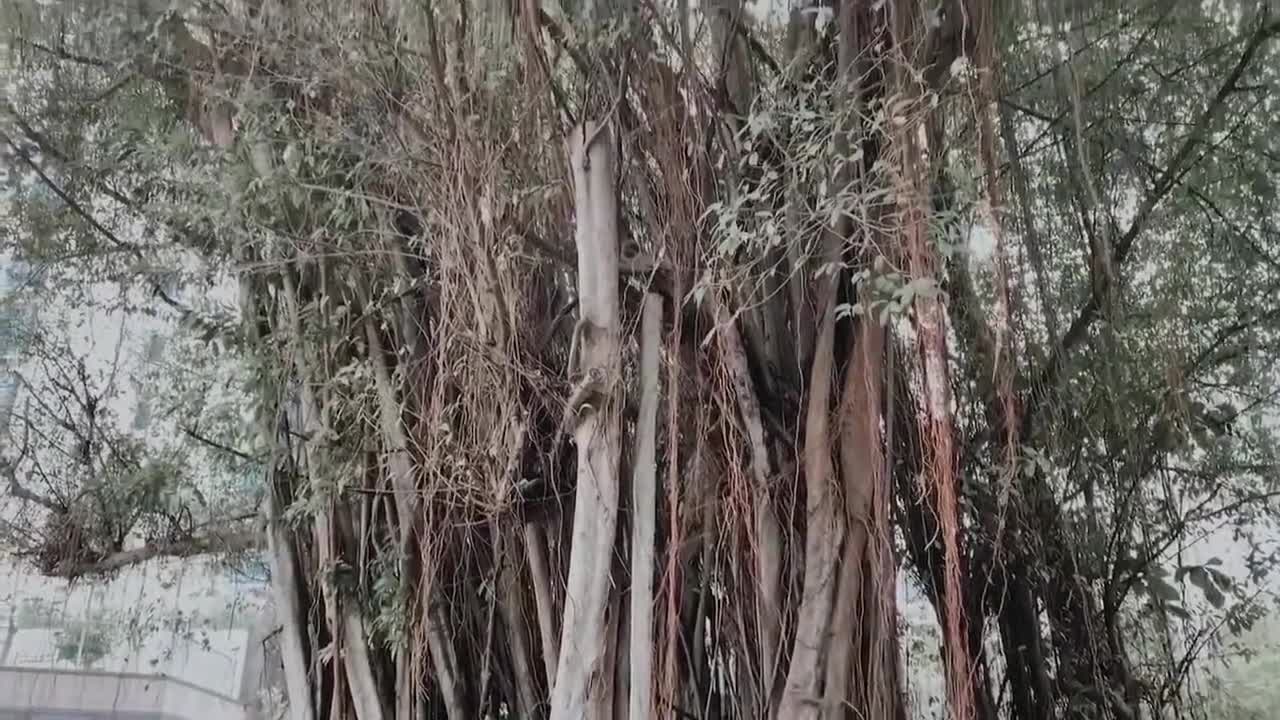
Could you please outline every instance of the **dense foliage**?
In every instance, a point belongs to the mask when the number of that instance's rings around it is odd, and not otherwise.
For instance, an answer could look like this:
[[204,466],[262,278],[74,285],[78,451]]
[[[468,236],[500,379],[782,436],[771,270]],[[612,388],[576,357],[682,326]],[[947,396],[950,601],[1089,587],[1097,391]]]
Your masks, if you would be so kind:
[[[22,277],[5,310],[19,379],[4,450],[6,543],[46,573],[83,579],[156,557],[266,550],[291,718],[906,718],[906,676],[928,670],[903,646],[897,588],[919,585],[937,614],[948,715],[957,718],[1179,718],[1203,710],[1197,668],[1266,612],[1275,551],[1280,237],[1275,199],[1280,173],[1280,12],[1267,0],[1066,3],[982,0],[842,2],[747,13],[739,0],[703,4],[268,0],[91,3],[4,1],[8,58],[0,104],[0,154],[7,170],[0,240]],[[122,410],[121,349],[95,359],[58,322],[66,306],[160,328],[133,374],[133,424]]]

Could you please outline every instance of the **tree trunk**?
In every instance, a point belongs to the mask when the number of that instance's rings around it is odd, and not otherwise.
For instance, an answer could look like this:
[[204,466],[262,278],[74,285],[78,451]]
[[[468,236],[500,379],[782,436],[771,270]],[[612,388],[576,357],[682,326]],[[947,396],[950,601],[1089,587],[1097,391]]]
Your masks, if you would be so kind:
[[631,573],[629,640],[630,672],[629,720],[651,720],[653,709],[652,693],[654,664],[654,579],[656,562],[657,480],[656,455],[657,417],[659,401],[659,353],[661,341],[662,297],[653,293],[646,293],[642,312],[640,346],[640,408],[636,428],[636,449],[633,455]]
[[729,374],[751,451],[750,469],[753,481],[753,530],[755,535],[756,613],[763,697],[768,701],[771,695],[779,661],[782,605],[783,541],[780,525],[772,499],[772,479],[773,475],[758,395],[753,385],[745,351],[734,321],[719,298],[712,296],[722,360]]
[[609,127],[588,121],[572,130],[567,147],[575,194],[580,319],[575,330],[578,349],[580,379],[567,409],[576,423],[574,437],[578,455],[573,526],[560,655],[551,705],[551,720],[581,720],[611,684],[612,668],[606,666],[609,643],[606,613],[610,598],[612,559],[618,510],[621,439],[619,310],[618,305],[618,206]]
[[267,494],[268,540],[269,563],[271,570],[272,595],[281,625],[280,648],[291,720],[314,720],[311,688],[308,679],[308,655],[305,643],[303,615],[299,598],[298,572],[289,531],[285,528],[279,502],[275,497],[276,490],[270,487]]
[[424,613],[428,649],[448,718],[452,719],[468,717],[463,697],[458,662],[453,646],[453,637],[448,634],[446,618],[438,606],[429,603]]
[[[334,577],[342,556],[342,539],[338,534],[334,516],[346,510],[334,496],[324,498],[324,506],[316,515],[313,526],[320,574],[320,587],[334,651],[334,667],[341,663],[357,720],[382,720],[386,712],[372,666],[366,629],[358,609],[339,593]],[[303,440],[301,452],[308,473],[318,472],[323,462],[321,444],[329,431],[321,403],[317,397],[306,348],[296,346],[293,359],[301,395]],[[301,319],[300,296],[290,268],[286,268],[283,279],[286,320],[298,342],[304,337]],[[341,702],[341,698],[334,698],[335,708]]]
[[853,357],[847,366],[840,412],[839,466],[843,477],[845,522],[848,528],[840,568],[839,590],[831,626],[832,644],[828,659],[823,716],[842,719],[850,706],[865,714],[872,712],[871,699],[885,697],[883,688],[871,688],[873,683],[893,676],[880,664],[883,659],[882,646],[891,639],[880,634],[885,629],[874,621],[883,595],[883,584],[894,579],[879,576],[884,570],[874,543],[879,543],[888,530],[877,525],[878,518],[873,505],[884,478],[884,456],[880,428],[883,374],[883,329],[870,314],[858,322]]
[[[507,633],[515,688],[516,711],[518,718],[536,718],[539,704],[534,677],[523,611],[525,602],[515,565],[505,558],[499,571],[499,595],[496,599],[500,607]],[[508,542],[503,545],[508,548],[513,546]]]
[[547,556],[548,552],[543,528],[533,521],[526,521],[523,525],[525,548],[529,562],[530,582],[533,587],[546,682],[548,688],[554,687],[556,680],[556,669],[559,656],[559,634],[556,629],[554,616],[555,610],[551,586],[550,565]]
[[804,576],[794,642],[786,685],[777,715],[779,719],[816,720],[820,710],[824,660],[837,581],[837,561],[844,532],[843,513],[836,513],[833,500],[834,478],[829,428],[831,410],[829,404],[832,386],[835,318],[834,283],[828,280],[820,295],[826,298],[810,378],[803,457],[806,495],[805,508],[806,515]]

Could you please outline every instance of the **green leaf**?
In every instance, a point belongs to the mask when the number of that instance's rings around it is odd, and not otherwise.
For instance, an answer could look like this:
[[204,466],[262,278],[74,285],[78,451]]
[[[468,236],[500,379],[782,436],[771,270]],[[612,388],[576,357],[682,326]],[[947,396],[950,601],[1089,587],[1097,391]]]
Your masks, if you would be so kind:
[[1160,577],[1148,576],[1147,581],[1147,587],[1153,598],[1162,603],[1178,600],[1181,596],[1177,588]]
[[1206,566],[1205,569],[1215,585],[1224,590],[1229,590],[1233,587],[1234,583],[1230,576],[1223,572]]
[[1191,583],[1199,588],[1211,604],[1216,608],[1222,608],[1225,602],[1225,597],[1204,568],[1200,566],[1186,567],[1186,577]]

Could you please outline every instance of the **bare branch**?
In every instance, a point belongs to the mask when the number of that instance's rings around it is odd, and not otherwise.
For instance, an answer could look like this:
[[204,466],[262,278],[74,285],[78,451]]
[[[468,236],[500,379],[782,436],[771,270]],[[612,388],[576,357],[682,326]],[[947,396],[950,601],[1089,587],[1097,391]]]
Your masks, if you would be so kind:
[[198,429],[194,427],[180,427],[183,434],[212,449],[227,453],[247,462],[257,464],[261,464],[262,460],[242,451],[218,442],[199,433]]
[[50,55],[58,59],[67,61],[86,66],[102,68],[110,68],[114,65],[105,59],[88,56],[71,52],[63,48],[53,48],[37,42],[19,39],[19,42],[33,49]]
[[65,507],[51,499],[27,488],[18,480],[15,464],[7,460],[0,460],[0,475],[8,481],[9,494],[13,497],[20,500],[33,503],[51,511],[59,513],[65,512]]

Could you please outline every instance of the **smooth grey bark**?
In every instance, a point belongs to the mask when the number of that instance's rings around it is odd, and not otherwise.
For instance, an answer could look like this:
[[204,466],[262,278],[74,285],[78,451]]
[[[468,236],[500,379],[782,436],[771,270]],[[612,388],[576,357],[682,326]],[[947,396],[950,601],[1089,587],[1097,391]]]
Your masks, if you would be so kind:
[[659,399],[659,352],[663,309],[661,295],[647,292],[642,311],[640,345],[640,407],[635,432],[635,451],[633,456],[631,578],[629,640],[630,669],[629,720],[650,720],[653,711],[654,629],[654,581],[656,561],[657,481],[656,452],[657,418]]
[[315,720],[307,675],[308,662],[303,639],[304,618],[298,592],[298,570],[289,533],[283,519],[283,513],[273,489],[269,488],[266,501],[266,511],[268,526],[268,550],[273,595],[281,623],[280,645],[288,698],[290,720]]
[[529,562],[530,577],[533,588],[547,684],[549,688],[555,686],[557,665],[559,654],[559,635],[555,626],[554,611],[554,600],[551,589],[550,572],[545,534],[542,527],[534,522],[526,522],[523,526],[526,552]]
[[619,275],[618,205],[609,127],[588,121],[570,131],[568,155],[574,185],[580,317],[575,331],[577,343],[580,378],[567,410],[577,417],[574,435],[578,456],[573,526],[557,679],[552,695],[551,720],[579,720],[587,716],[588,708],[599,707],[600,694],[610,691],[612,670],[608,665],[610,623],[605,619],[610,600],[612,560],[618,509],[621,442]]

